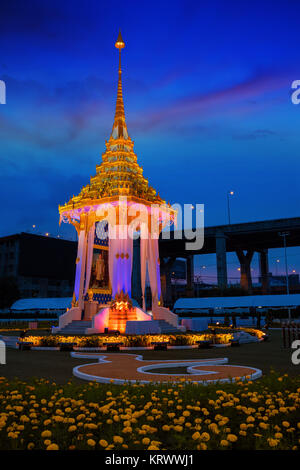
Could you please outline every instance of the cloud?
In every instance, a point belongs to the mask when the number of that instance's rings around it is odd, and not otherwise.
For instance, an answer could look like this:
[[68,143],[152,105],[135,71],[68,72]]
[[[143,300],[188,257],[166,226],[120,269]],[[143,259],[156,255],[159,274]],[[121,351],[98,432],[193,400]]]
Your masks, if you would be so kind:
[[251,140],[264,139],[270,137],[276,136],[280,137],[280,136],[277,132],[267,129],[257,129],[253,131],[246,133],[236,133],[231,137],[235,140]]
[[153,110],[143,114],[140,119],[131,123],[134,129],[139,130],[151,129],[164,123],[168,126],[170,122],[175,122],[179,119],[181,120],[187,117],[195,116],[207,116],[226,112],[226,114],[236,107],[241,107],[245,109],[245,105],[250,109],[254,110],[257,100],[285,87],[289,90],[290,84],[289,79],[283,74],[275,72],[259,73],[241,82],[228,87],[204,93],[193,94],[176,100],[158,110]]

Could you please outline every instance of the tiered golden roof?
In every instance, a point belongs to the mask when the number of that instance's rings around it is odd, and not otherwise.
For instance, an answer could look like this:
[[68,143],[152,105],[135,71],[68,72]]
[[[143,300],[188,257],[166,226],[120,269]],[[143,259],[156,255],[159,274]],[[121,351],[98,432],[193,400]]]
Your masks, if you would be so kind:
[[96,175],[90,178],[90,183],[82,188],[78,196],[74,196],[64,205],[59,207],[59,212],[62,213],[71,209],[78,208],[91,204],[95,204],[116,199],[120,196],[126,196],[134,200],[141,200],[151,203],[165,203],[151,186],[150,187],[147,179],[143,177],[143,168],[137,164],[137,157],[133,150],[134,144],[133,140],[129,137],[125,117],[123,97],[122,89],[121,52],[125,45],[120,32],[115,46],[119,51],[119,60],[118,83],[116,107],[114,121],[111,135],[108,141],[105,142],[106,150],[102,155],[102,163],[96,166]]

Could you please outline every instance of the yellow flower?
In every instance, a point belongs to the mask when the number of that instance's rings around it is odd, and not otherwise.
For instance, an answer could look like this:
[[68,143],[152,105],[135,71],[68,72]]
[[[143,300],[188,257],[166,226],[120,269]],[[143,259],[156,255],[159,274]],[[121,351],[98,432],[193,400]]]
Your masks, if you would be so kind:
[[239,430],[239,434],[243,436],[246,436],[247,435],[246,431],[241,430],[240,432]]
[[228,434],[227,436],[227,440],[230,442],[236,442],[238,438],[237,437],[236,435],[232,434]]
[[142,443],[145,445],[149,445],[150,441],[150,439],[146,437],[142,439]]
[[207,445],[204,443],[200,443],[197,447],[198,450],[207,450]]
[[44,441],[44,444],[46,447],[50,445],[51,444],[51,440],[47,439]]
[[208,433],[204,432],[201,434],[201,440],[205,441],[209,441],[210,439],[210,435]]
[[52,433],[51,431],[47,430],[46,430],[41,433],[41,437],[44,438],[51,437]]
[[229,445],[229,442],[228,441],[223,439],[223,440],[220,441],[220,445],[223,447],[225,447]]
[[108,442],[106,440],[102,439],[99,441],[99,445],[103,447],[107,447],[108,446]]
[[27,448],[28,450],[32,450],[34,448],[35,444],[32,442],[28,444]]
[[282,427],[283,425],[286,429],[287,428],[290,426],[290,423],[287,421],[283,421],[282,423]]
[[199,432],[195,432],[192,436],[193,441],[194,440],[198,440],[200,437],[200,433]]
[[59,446],[57,444],[53,443],[49,445],[46,450],[55,450],[53,451],[59,450]]
[[265,422],[260,422],[259,425],[259,427],[266,430],[268,428],[268,424],[264,423]]
[[277,439],[281,439],[283,436],[283,434],[279,432],[275,433],[275,438]]
[[123,437],[119,436],[114,436],[113,439],[114,443],[118,443],[122,444],[124,440]]
[[20,418],[20,421],[23,422],[29,422],[30,420],[26,415],[22,415]]
[[176,425],[175,427],[174,425],[174,430],[178,432],[182,432],[183,428],[184,427],[180,425]]
[[69,426],[68,430],[69,432],[73,432],[76,431],[77,427],[76,425],[73,425]]
[[251,423],[255,421],[255,418],[251,416],[248,416],[246,420],[248,422],[246,423]]
[[87,443],[90,447],[94,447],[96,444],[95,440],[91,439],[89,439],[88,438]]
[[247,430],[247,424],[243,423],[241,424],[240,425],[240,429],[243,430]]
[[122,432],[125,433],[131,433],[132,431],[132,427],[128,426],[127,426],[123,428]]
[[279,440],[271,438],[268,438],[268,442],[270,447],[276,447],[279,441]]
[[163,425],[162,428],[163,431],[169,431],[170,430],[170,426],[166,425]]

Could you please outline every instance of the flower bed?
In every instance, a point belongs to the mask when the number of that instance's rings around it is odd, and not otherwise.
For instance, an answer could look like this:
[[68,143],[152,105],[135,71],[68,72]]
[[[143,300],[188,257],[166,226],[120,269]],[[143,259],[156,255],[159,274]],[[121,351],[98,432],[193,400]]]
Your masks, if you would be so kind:
[[102,347],[104,343],[110,342],[120,342],[129,347],[144,347],[151,346],[151,343],[157,341],[164,342],[162,341],[168,342],[171,346],[175,345],[177,346],[192,345],[201,340],[215,340],[215,343],[220,344],[224,344],[228,343],[232,337],[231,333],[213,335],[208,333],[206,334],[189,334],[167,335],[121,335],[117,336],[105,335],[79,336],[62,336],[58,335],[40,336],[26,336],[25,338],[21,338],[20,341],[27,341],[32,342],[34,346],[51,347],[57,346],[62,342],[68,342],[72,343],[76,342],[78,347]]
[[262,339],[265,335],[264,331],[261,330],[256,328],[247,327],[243,327],[231,328],[227,326],[211,325],[209,325],[209,329],[221,330],[225,330],[230,334],[231,332],[235,332],[242,331],[246,332],[252,335],[257,337],[258,339]]
[[81,385],[70,382],[63,387],[42,378],[28,383],[17,380],[10,382],[0,377],[0,450],[35,449],[55,450],[116,449],[180,450],[253,449],[299,449],[300,411],[300,377],[280,376],[273,373],[256,382],[202,386],[192,384],[162,385],[131,385],[117,386],[112,383],[107,385],[92,383]]

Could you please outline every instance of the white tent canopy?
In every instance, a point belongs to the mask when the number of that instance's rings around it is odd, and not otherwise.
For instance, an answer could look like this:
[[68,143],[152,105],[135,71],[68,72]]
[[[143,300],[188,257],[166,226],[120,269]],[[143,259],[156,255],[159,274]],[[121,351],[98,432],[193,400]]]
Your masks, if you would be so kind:
[[181,311],[188,311],[206,309],[246,308],[253,307],[260,308],[279,308],[300,306],[300,294],[294,294],[290,295],[261,295],[251,296],[229,297],[186,298],[181,298],[176,301],[174,307],[175,312]]
[[29,310],[65,310],[71,307],[72,297],[66,298],[30,298],[17,300],[11,307],[11,310],[18,310],[22,311]]

